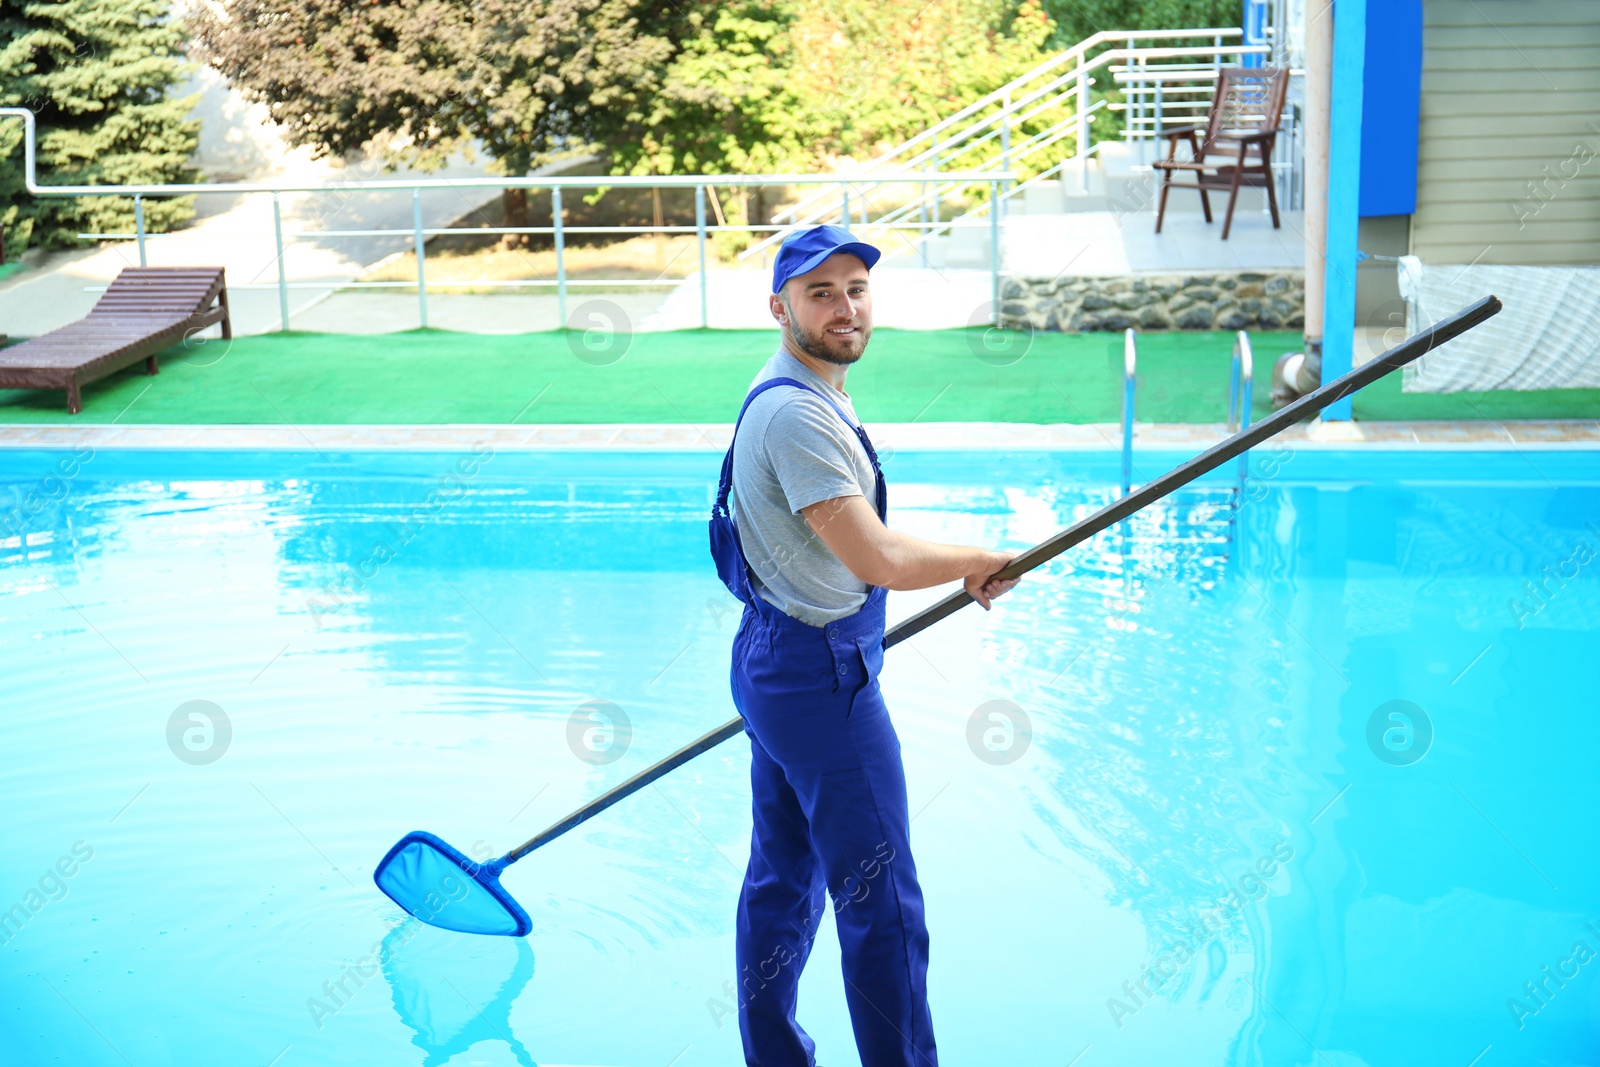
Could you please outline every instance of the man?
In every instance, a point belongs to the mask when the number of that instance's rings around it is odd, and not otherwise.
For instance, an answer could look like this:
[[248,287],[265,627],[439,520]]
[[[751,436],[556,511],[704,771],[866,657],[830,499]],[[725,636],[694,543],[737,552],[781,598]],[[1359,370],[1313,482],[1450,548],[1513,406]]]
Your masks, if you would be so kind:
[[754,828],[750,861],[738,904],[736,944],[740,1024],[746,1063],[758,1067],[814,1067],[814,1043],[794,1019],[798,981],[823,914],[825,890],[834,903],[853,1029],[863,1067],[936,1067],[937,1057],[926,998],[927,939],[921,894],[909,845],[907,799],[899,742],[880,693],[886,589],[913,590],[959,580],[984,609],[1016,582],[990,578],[1012,559],[1007,553],[924,541],[886,528],[886,488],[875,452],[844,389],[848,368],[862,357],[873,326],[868,273],[881,253],[837,226],[818,226],[785,241],[775,261],[770,309],[782,328],[781,345],[753,382],[727,455],[711,524],[712,551],[720,576],[746,607],[733,645],[731,685],[751,743]]

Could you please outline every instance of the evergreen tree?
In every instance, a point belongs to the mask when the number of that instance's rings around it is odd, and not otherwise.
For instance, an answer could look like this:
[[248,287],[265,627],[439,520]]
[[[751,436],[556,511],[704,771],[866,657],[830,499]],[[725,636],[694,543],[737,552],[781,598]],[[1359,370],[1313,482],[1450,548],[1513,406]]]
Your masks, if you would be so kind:
[[[182,36],[164,0],[56,0],[52,2],[0,1],[0,104],[34,110],[39,138],[38,179],[41,185],[192,182],[196,174],[187,162],[198,145],[199,122],[186,119],[196,98],[177,99],[170,94],[188,68],[181,54]],[[130,232],[135,222],[132,197],[35,198],[25,190],[21,122],[0,120],[0,222],[5,228],[8,256],[29,245],[78,246],[77,232]],[[193,196],[145,201],[145,223],[150,233],[167,230],[193,216]]]

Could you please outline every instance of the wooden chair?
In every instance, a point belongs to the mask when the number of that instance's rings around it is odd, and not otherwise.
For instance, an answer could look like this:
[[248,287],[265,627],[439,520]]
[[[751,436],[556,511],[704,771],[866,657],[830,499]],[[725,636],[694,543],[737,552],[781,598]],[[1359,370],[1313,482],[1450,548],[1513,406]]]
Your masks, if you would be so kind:
[[[1239,188],[1243,186],[1265,187],[1274,228],[1281,226],[1270,162],[1290,76],[1286,68],[1222,68],[1205,125],[1173,128],[1157,131],[1169,144],[1166,158],[1152,164],[1163,173],[1155,231],[1160,234],[1169,190],[1176,172],[1193,172],[1195,184],[1181,183],[1178,188],[1198,188],[1207,224],[1213,221],[1207,190],[1230,192],[1222,239],[1227,240]],[[1190,147],[1190,160],[1176,159],[1179,140],[1186,140]],[[1252,146],[1259,152],[1259,163],[1248,160]]]
[[66,389],[69,414],[82,412],[81,386],[144,360],[146,375],[158,373],[157,353],[218,322],[226,339],[232,335],[223,267],[125,267],[84,319],[0,351],[0,388]]

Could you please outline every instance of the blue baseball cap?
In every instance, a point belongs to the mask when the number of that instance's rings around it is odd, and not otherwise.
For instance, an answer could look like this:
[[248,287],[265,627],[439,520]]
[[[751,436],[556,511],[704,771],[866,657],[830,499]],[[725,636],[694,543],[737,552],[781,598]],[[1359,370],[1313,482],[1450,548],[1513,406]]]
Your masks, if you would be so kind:
[[857,241],[849,231],[839,226],[824,224],[793,234],[782,243],[774,264],[772,290],[774,294],[780,292],[788,279],[811,271],[833,254],[843,252],[857,256],[869,270],[880,259],[881,251],[872,245]]

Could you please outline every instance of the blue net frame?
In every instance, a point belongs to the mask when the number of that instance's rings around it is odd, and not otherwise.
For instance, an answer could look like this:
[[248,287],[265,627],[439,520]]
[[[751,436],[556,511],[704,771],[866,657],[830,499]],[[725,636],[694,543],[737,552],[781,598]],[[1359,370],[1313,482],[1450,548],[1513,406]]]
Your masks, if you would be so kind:
[[499,883],[503,861],[478,864],[437,836],[424,831],[413,831],[399,840],[380,861],[372,876],[379,889],[409,914],[430,925],[463,933],[523,937],[532,931],[531,918]]

